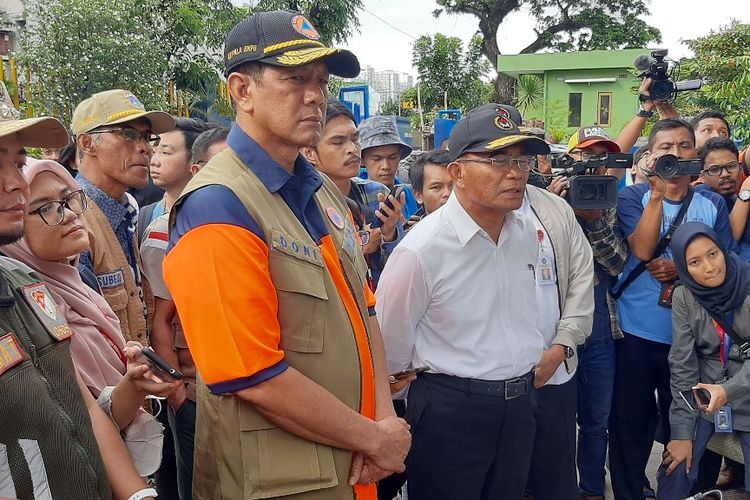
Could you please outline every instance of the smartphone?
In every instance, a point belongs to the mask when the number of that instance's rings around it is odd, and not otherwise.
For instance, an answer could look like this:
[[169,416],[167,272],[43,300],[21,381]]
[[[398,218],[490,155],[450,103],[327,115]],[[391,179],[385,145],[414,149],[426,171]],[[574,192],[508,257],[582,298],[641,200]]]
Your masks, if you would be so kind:
[[407,369],[391,375],[398,380],[402,379],[411,374],[418,374],[423,373],[429,370],[429,367],[423,366],[423,367]]
[[[402,185],[400,186],[394,186],[394,188],[390,190],[389,194],[384,202],[387,207],[393,210],[393,206],[390,200],[390,196],[394,196],[398,200],[400,199],[401,193],[403,193],[406,188]],[[379,218],[375,216],[370,226],[372,230],[378,228],[383,225],[383,221]]]
[[142,353],[147,359],[152,368],[173,380],[182,380],[184,376],[181,372],[170,365],[150,347],[144,347],[141,351]]
[[710,402],[710,396],[704,389],[692,389],[690,390],[686,390],[680,391],[680,395],[683,400],[692,411],[706,409]]

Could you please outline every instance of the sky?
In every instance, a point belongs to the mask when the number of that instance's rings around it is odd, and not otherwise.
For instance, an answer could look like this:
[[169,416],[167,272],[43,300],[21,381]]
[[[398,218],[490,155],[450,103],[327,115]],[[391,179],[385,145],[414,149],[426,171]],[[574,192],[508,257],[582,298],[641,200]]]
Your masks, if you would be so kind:
[[[351,37],[345,45],[359,57],[361,64],[373,66],[377,70],[394,70],[417,75],[411,64],[411,45],[413,38],[425,34],[441,33],[469,40],[478,29],[477,19],[469,15],[443,15],[436,20],[431,14],[438,6],[434,0],[364,0],[364,9],[360,17],[360,33]],[[651,0],[647,0],[651,15],[645,18],[649,24],[661,30],[663,41],[652,48],[669,48],[669,57],[676,60],[682,57],[691,55],[689,49],[681,43],[682,39],[696,38],[729,23],[731,18],[750,23],[750,13],[745,0]],[[500,27],[498,39],[500,49],[502,54],[515,54],[533,41],[535,21],[528,12],[518,11],[508,16]]]

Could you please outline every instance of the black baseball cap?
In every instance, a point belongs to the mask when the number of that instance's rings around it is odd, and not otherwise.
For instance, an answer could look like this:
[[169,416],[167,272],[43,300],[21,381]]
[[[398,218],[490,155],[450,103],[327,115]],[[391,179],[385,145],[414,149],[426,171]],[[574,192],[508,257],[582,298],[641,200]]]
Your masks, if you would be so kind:
[[254,61],[282,67],[298,67],[322,60],[326,65],[330,73],[341,77],[350,78],[356,77],[360,72],[360,66],[357,58],[351,51],[326,47],[320,40],[321,36],[307,18],[297,11],[287,10],[257,12],[236,24],[226,37],[224,51],[225,77],[240,65]]
[[454,126],[449,139],[449,146],[450,160],[454,161],[466,152],[489,152],[496,151],[515,144],[522,144],[524,148],[524,154],[537,155],[550,153],[549,145],[543,140],[535,136],[524,134],[518,129],[522,119],[517,109],[511,106],[498,104],[489,104],[473,109]]

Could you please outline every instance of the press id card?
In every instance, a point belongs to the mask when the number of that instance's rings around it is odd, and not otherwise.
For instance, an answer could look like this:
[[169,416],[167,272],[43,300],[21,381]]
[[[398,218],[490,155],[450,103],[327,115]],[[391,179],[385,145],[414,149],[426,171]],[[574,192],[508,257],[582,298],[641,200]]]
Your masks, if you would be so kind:
[[540,247],[536,268],[536,275],[537,281],[539,286],[550,285],[554,285],[556,281],[555,279],[554,262],[550,252],[543,247]]
[[719,433],[731,433],[733,430],[732,416],[732,412],[731,407],[725,405],[717,411],[714,414],[715,431]]

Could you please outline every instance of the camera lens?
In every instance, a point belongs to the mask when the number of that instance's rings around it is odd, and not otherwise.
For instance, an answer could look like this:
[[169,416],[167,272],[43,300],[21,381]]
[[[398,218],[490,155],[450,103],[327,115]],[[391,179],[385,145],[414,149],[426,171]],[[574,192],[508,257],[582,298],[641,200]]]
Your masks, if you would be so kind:
[[580,186],[578,192],[578,199],[585,201],[593,201],[598,200],[603,198],[604,193],[601,185],[595,184],[589,184],[587,183]]
[[656,160],[654,170],[657,175],[665,179],[674,177],[678,175],[679,162],[676,156],[669,154],[660,157]]
[[649,92],[653,100],[658,101],[664,101],[670,99],[671,96],[674,89],[674,85],[671,81],[667,79],[668,80],[656,81],[652,82]]

